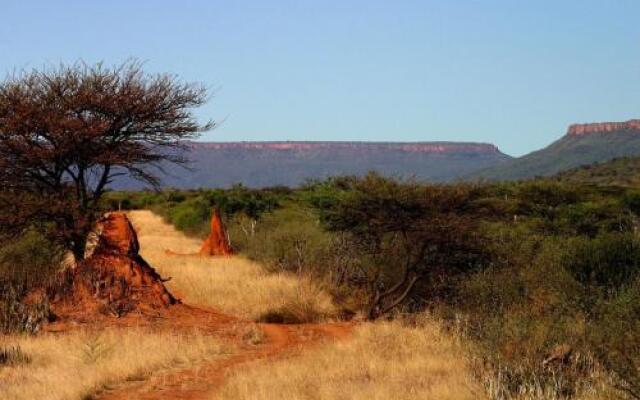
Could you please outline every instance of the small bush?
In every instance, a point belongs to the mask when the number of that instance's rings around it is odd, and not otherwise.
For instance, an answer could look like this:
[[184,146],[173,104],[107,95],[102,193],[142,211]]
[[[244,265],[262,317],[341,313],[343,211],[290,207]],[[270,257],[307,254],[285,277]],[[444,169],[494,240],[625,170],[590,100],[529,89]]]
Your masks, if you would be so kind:
[[298,273],[310,273],[316,270],[326,268],[330,254],[330,235],[322,231],[316,216],[311,212],[300,207],[290,207],[278,210],[265,216],[259,224],[255,235],[247,238],[245,244],[245,252],[250,258],[261,262],[273,270],[286,271]]
[[601,290],[603,295],[614,292],[633,280],[640,272],[640,242],[633,233],[610,233],[600,235],[593,239],[577,238],[568,242],[567,249],[563,257],[563,264],[573,275],[577,281],[588,287]]
[[208,231],[209,221],[211,213],[211,205],[204,199],[198,197],[196,198],[187,200],[170,209],[168,213],[169,219],[176,228],[189,234],[200,236],[204,236]]
[[17,287],[11,284],[0,282],[0,333],[6,334],[11,333],[37,333],[45,322],[52,321],[55,317],[51,310],[47,299],[43,297],[37,300],[27,303],[23,300],[26,294],[24,287]]
[[[43,323],[54,318],[47,299],[44,294],[45,290],[54,280],[56,273],[61,269],[62,254],[61,250],[35,231],[28,231],[21,237],[4,242],[0,248],[0,333],[20,332],[25,333],[34,333],[38,331]],[[26,301],[26,295],[30,295],[30,299]]]
[[61,249],[50,242],[42,235],[35,231],[28,231],[22,236],[11,240],[7,240],[0,244],[0,281],[10,282],[15,285],[22,286],[29,288],[48,284],[53,276],[60,270],[60,266],[63,258],[63,253]]
[[99,334],[88,335],[82,344],[82,357],[85,363],[90,364],[94,364],[98,362],[112,353],[113,349],[111,345],[105,342]]
[[256,346],[264,343],[266,336],[263,330],[259,326],[252,324],[245,329],[242,333],[242,339],[245,343]]
[[640,191],[634,190],[626,192],[621,200],[623,205],[636,215],[640,215]]
[[332,303],[325,296],[322,290],[311,285],[303,285],[298,288],[297,296],[289,300],[277,308],[268,311],[257,317],[256,322],[268,323],[291,324],[316,323],[322,321],[335,314],[335,309]]
[[267,312],[257,318],[256,322],[266,323],[287,324],[294,324],[313,323],[321,321],[326,316],[318,311],[313,302],[297,302],[282,306],[278,309]]

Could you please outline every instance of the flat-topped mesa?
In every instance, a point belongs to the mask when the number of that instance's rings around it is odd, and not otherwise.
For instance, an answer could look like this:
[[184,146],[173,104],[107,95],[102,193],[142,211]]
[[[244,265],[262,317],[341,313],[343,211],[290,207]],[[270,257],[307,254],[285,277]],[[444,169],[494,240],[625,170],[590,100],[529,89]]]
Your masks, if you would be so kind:
[[494,145],[486,143],[466,143],[444,142],[369,142],[339,141],[267,141],[263,142],[191,142],[193,148],[222,150],[237,149],[264,150],[291,150],[298,151],[343,149],[367,151],[387,150],[424,153],[495,153],[499,152],[498,148]]
[[640,133],[640,119],[635,119],[624,122],[607,122],[599,123],[575,124],[570,126],[567,133],[568,136],[577,136],[589,134],[600,133],[625,132],[636,132]]

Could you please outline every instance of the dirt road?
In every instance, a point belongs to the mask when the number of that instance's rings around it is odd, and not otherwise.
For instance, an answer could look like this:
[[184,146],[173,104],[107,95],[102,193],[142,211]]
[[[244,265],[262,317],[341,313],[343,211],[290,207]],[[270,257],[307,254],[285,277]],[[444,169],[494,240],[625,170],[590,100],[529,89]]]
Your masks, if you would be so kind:
[[[193,368],[156,374],[144,381],[124,383],[98,393],[94,398],[104,400],[162,399],[178,399],[189,400],[214,398],[216,390],[221,387],[228,372],[242,368],[250,368],[253,363],[261,361],[274,361],[280,358],[293,356],[327,340],[342,339],[348,337],[352,326],[345,324],[306,324],[300,325],[256,324],[217,314],[210,310],[181,306],[177,306],[184,309],[173,313],[173,317],[170,325],[175,329],[187,329],[199,320],[216,321],[205,324],[203,331],[219,337],[224,342],[234,348],[233,352],[230,356],[211,362],[205,362]],[[246,333],[256,328],[262,337],[259,344],[250,344],[245,337]]]

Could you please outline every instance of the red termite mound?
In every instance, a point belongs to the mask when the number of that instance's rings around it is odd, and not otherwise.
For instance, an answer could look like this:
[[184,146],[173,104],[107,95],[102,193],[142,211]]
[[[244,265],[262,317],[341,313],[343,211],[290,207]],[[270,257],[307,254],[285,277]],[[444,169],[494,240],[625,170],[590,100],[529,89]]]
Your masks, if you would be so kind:
[[126,214],[120,212],[108,213],[98,224],[97,229],[98,238],[96,246],[91,255],[79,263],[70,273],[71,291],[64,296],[67,304],[71,301],[74,308],[94,309],[120,316],[135,310],[141,312],[165,308],[178,302],[165,287],[161,276],[139,255],[139,245],[136,233]]
[[198,253],[183,253],[175,252],[169,249],[165,249],[165,254],[171,256],[200,256],[204,257],[217,256],[230,256],[234,254],[233,250],[230,244],[218,209],[213,209],[210,225],[210,232],[208,236],[204,241]]
[[209,236],[205,240],[199,252],[200,255],[207,256],[228,256],[233,254],[233,251],[230,245],[218,209],[213,209],[210,226],[211,228]]

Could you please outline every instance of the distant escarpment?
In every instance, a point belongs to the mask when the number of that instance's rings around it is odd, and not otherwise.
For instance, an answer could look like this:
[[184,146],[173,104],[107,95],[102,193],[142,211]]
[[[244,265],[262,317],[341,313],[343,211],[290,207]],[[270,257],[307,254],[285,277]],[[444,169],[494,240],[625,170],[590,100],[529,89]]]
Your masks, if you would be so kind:
[[475,179],[504,180],[524,179],[538,176],[548,176],[578,167],[606,161],[621,157],[630,157],[640,155],[640,120],[634,119],[626,122],[612,122],[581,124],[571,125],[565,135],[547,147],[518,158],[513,159],[503,164],[478,171],[471,174],[466,178]]
[[[372,171],[388,176],[438,182],[449,181],[481,169],[502,164],[512,158],[500,152],[495,145],[483,143],[426,142],[403,143],[399,142],[309,142],[279,141],[275,142],[194,142],[189,144],[190,169],[168,165],[162,166],[167,173],[161,182],[164,187],[191,188],[227,187],[239,183],[251,187],[264,187],[281,185],[297,186],[309,179],[322,179],[330,176],[347,175],[362,175]],[[140,189],[140,184],[129,180],[118,180],[114,186],[120,189]]]
[[274,141],[272,142],[267,141],[263,142],[194,142],[190,145],[196,149],[228,150],[233,149],[256,150],[286,150],[299,151],[332,150],[375,151],[398,151],[424,153],[499,153],[498,148],[492,144],[480,143],[431,142],[373,142],[309,141]]
[[589,134],[606,133],[631,132],[640,132],[640,119],[634,119],[624,122],[607,122],[599,123],[575,124],[570,126],[567,133],[568,136],[576,136]]

